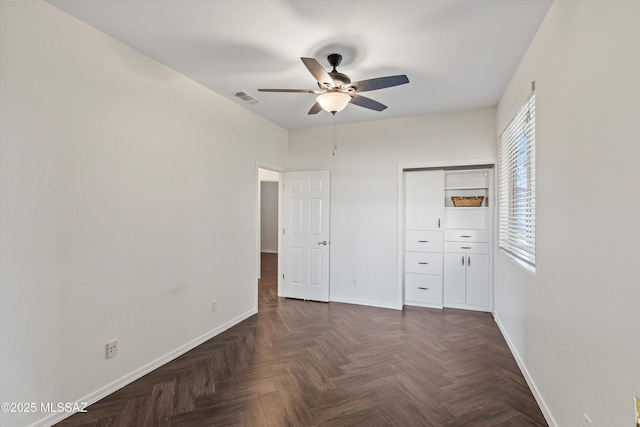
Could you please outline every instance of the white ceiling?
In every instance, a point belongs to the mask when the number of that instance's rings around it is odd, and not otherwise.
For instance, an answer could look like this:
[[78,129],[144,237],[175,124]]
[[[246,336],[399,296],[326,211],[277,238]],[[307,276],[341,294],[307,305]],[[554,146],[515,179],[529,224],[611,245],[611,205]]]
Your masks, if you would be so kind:
[[[287,129],[296,129],[330,125],[333,121],[330,114],[323,111],[316,115],[306,115],[314,100],[314,94],[257,92],[257,88],[288,88],[317,89],[316,82],[299,58],[305,56],[314,57],[329,71],[326,55],[333,52],[343,54],[344,60],[338,71],[348,74],[353,81],[398,74],[407,74],[410,84],[364,93],[389,107],[380,113],[352,105],[336,115],[339,124],[496,106],[511,77],[553,0],[195,0],[48,0],[55,6],[228,98]],[[244,104],[232,95],[243,90],[262,102],[258,104]]]

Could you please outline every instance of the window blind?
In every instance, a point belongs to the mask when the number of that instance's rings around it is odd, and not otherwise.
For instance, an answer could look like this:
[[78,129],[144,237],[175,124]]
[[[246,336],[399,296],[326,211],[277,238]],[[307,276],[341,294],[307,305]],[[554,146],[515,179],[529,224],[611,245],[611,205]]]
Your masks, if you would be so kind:
[[529,265],[535,268],[535,95],[533,92],[499,137],[498,184],[498,199],[499,245],[501,249]]

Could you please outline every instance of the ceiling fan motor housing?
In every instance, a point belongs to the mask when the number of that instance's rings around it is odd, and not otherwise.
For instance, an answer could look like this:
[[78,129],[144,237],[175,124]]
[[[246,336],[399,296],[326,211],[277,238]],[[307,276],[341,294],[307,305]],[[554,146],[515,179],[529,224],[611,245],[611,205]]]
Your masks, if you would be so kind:
[[339,66],[342,60],[342,56],[339,54],[333,53],[335,54],[330,54],[327,58],[329,63],[334,69],[328,73],[334,82],[336,87],[342,89],[346,89],[345,86],[351,83],[350,78],[345,74],[341,73],[336,70],[336,67]]
[[350,78],[346,75],[342,73],[332,71],[329,74],[334,82],[335,82],[336,86],[339,87],[345,86],[351,83],[351,82]]

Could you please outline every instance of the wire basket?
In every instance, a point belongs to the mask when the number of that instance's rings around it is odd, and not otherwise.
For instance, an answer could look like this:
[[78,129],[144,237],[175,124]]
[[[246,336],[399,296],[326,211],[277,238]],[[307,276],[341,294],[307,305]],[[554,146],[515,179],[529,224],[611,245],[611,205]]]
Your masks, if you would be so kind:
[[485,196],[452,196],[451,198],[455,207],[481,207]]

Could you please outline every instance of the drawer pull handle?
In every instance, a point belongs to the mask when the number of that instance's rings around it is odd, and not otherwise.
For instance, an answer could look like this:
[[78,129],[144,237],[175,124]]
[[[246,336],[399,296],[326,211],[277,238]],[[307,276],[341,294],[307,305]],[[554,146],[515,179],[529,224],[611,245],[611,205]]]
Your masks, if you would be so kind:
[[419,265],[426,265],[430,263],[427,262],[418,262]]
[[472,247],[466,246],[461,246],[461,249],[472,249]]
[[470,238],[473,236],[469,235],[462,235],[459,237],[464,238]]
[[467,265],[470,266],[470,256],[468,256],[467,261]]
[[427,290],[430,288],[426,287],[418,287],[418,289],[423,290]]
[[464,266],[464,254],[462,257],[462,266]]
[[420,240],[417,242],[422,243],[427,243],[430,241],[426,240]]

